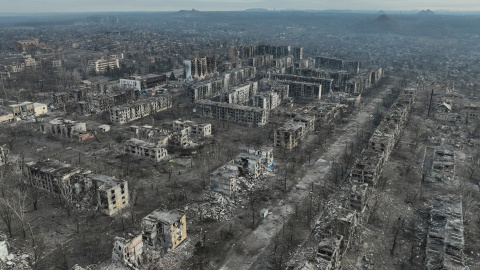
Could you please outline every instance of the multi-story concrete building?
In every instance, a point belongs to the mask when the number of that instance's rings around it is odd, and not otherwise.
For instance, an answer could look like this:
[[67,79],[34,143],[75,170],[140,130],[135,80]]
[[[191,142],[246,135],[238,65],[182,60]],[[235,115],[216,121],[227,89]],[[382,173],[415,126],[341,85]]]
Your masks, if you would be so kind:
[[175,249],[179,245],[187,238],[186,216],[184,212],[179,210],[164,211],[157,209],[142,219],[142,236],[144,248],[144,252],[147,250],[157,250],[166,251]]
[[123,209],[129,205],[129,197],[128,182],[116,178],[111,176],[97,175],[92,174],[87,176],[87,179],[93,183],[94,189],[96,192],[97,199],[97,203],[99,211],[106,214],[110,216],[115,214]]
[[[298,83],[299,82],[313,83],[320,84],[322,85],[321,91],[325,92],[329,92],[333,91],[333,79],[327,78],[310,77],[293,75],[291,74],[273,74],[273,79],[281,80],[285,81],[289,81],[288,83],[290,83],[290,81],[294,82]],[[292,90],[293,89],[288,90],[291,92]],[[292,96],[292,94],[289,95]]]
[[258,82],[250,82],[243,85],[230,89],[226,92],[222,94],[220,100],[227,103],[231,104],[248,105],[249,102],[254,95],[257,94],[258,90]]
[[275,131],[274,138],[274,146],[284,148],[290,150],[297,146],[302,138],[306,135],[306,125],[300,122],[289,121]]
[[127,153],[142,157],[158,162],[167,157],[168,153],[166,149],[154,143],[149,142],[141,140],[134,138],[132,138],[126,141],[124,150],[126,154]]
[[49,123],[45,123],[40,126],[40,130],[45,133],[47,133],[61,138],[65,138],[76,139],[79,141],[83,141],[87,139],[93,138],[94,136],[93,132],[87,131],[86,124],[70,120],[58,118],[53,120],[52,119]]
[[115,107],[110,110],[110,119],[112,123],[118,124],[122,124],[136,120],[161,111],[166,109],[171,108],[172,104],[169,96],[157,96],[159,97],[154,97],[144,100],[138,101],[132,104],[128,104],[120,106]]
[[143,262],[143,247],[142,234],[137,235],[137,236],[126,239],[122,237],[115,237],[114,242],[114,247],[112,253],[112,260],[120,262],[129,267],[135,269],[139,267]]
[[268,110],[266,110],[259,108],[234,104],[222,103],[221,102],[207,101],[203,100],[198,102],[195,107],[195,112],[201,116],[209,118],[230,121],[235,122],[243,124],[250,124],[258,126],[264,125],[267,123],[269,114]]
[[94,60],[89,62],[88,65],[88,69],[94,71],[98,74],[100,74],[104,73],[108,70],[120,69],[119,68],[119,58],[105,59],[101,58],[103,59]]
[[80,201],[83,197],[88,196],[92,198],[92,203],[98,206],[98,210],[108,215],[112,215],[129,205],[129,200],[128,183],[111,176],[92,174],[91,171],[82,171],[79,167],[75,167],[69,164],[61,162],[57,160],[47,160],[43,161],[26,163],[23,169],[23,173],[25,177],[25,182],[35,187],[49,192],[55,194],[60,194],[63,196],[71,196],[76,201]]
[[316,57],[315,59],[315,63],[316,67],[323,68],[338,70],[342,70],[351,71],[355,73],[359,73],[361,66],[361,61],[345,60],[335,58],[325,57]]
[[146,74],[148,75],[143,75],[131,76],[127,79],[120,79],[119,82],[119,86],[123,88],[131,88],[135,89],[139,91],[154,88],[158,86],[166,84],[167,78],[165,74],[160,75],[154,74]]

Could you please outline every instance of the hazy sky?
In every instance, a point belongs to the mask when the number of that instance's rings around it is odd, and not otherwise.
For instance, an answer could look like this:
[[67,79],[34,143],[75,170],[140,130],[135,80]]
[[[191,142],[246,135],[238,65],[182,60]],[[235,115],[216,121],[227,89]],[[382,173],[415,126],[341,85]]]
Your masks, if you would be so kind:
[[91,12],[106,11],[175,11],[183,9],[190,9],[194,8],[201,11],[214,10],[242,10],[251,8],[284,9],[313,9],[317,10],[336,9],[379,10],[398,10],[429,9],[436,10],[440,9],[470,11],[480,11],[480,0],[459,0],[455,1],[449,0],[0,0],[0,13],[47,12],[83,12],[87,11]]

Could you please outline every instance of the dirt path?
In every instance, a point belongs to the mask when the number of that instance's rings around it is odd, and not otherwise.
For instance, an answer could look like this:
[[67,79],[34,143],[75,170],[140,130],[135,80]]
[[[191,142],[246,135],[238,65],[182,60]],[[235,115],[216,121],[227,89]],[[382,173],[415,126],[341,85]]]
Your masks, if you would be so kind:
[[332,160],[340,157],[345,149],[345,145],[350,143],[355,137],[357,130],[360,130],[369,119],[371,114],[374,113],[377,107],[382,101],[383,96],[385,96],[391,86],[385,86],[381,93],[367,105],[361,109],[356,115],[352,115],[348,124],[340,130],[336,130],[337,140],[329,147],[327,152],[323,154],[321,158],[316,161],[312,168],[286,196],[283,200],[279,201],[278,205],[270,207],[271,214],[266,217],[258,227],[254,230],[245,238],[236,243],[237,247],[226,252],[225,256],[227,257],[224,263],[220,270],[246,269],[250,269],[263,253],[277,233],[279,233],[285,223],[295,213],[295,205],[305,200],[309,194],[312,183],[316,183],[324,181],[324,176],[328,173],[331,168]]

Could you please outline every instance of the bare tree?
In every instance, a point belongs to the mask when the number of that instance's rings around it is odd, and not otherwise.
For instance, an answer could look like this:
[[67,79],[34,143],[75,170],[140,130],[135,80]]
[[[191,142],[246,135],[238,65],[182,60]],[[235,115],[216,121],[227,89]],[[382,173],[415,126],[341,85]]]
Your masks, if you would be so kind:
[[68,181],[63,181],[59,180],[57,184],[59,191],[59,199],[62,205],[65,209],[67,213],[67,215],[69,218],[73,209],[73,199],[74,201],[73,194],[73,189],[71,183]]
[[9,233],[10,237],[13,237],[12,232],[12,224],[14,213],[13,208],[9,205],[11,205],[7,198],[4,197],[0,199],[0,217],[5,224]]

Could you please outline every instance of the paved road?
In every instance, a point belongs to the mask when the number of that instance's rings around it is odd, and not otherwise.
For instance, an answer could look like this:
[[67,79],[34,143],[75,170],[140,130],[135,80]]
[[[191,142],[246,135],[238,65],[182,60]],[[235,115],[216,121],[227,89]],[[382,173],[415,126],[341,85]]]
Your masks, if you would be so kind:
[[226,254],[227,258],[220,270],[250,269],[263,253],[277,233],[282,229],[283,225],[294,212],[295,206],[298,202],[303,202],[309,194],[312,182],[321,182],[330,169],[333,158],[338,159],[342,154],[345,148],[345,142],[351,143],[357,131],[363,127],[382,100],[387,91],[382,91],[380,95],[363,108],[356,115],[352,115],[348,124],[340,130],[337,139],[320,158],[315,163],[305,177],[301,179],[297,185],[277,205],[270,208],[272,214],[263,220],[261,224],[246,237],[240,240],[236,243],[237,247]]

